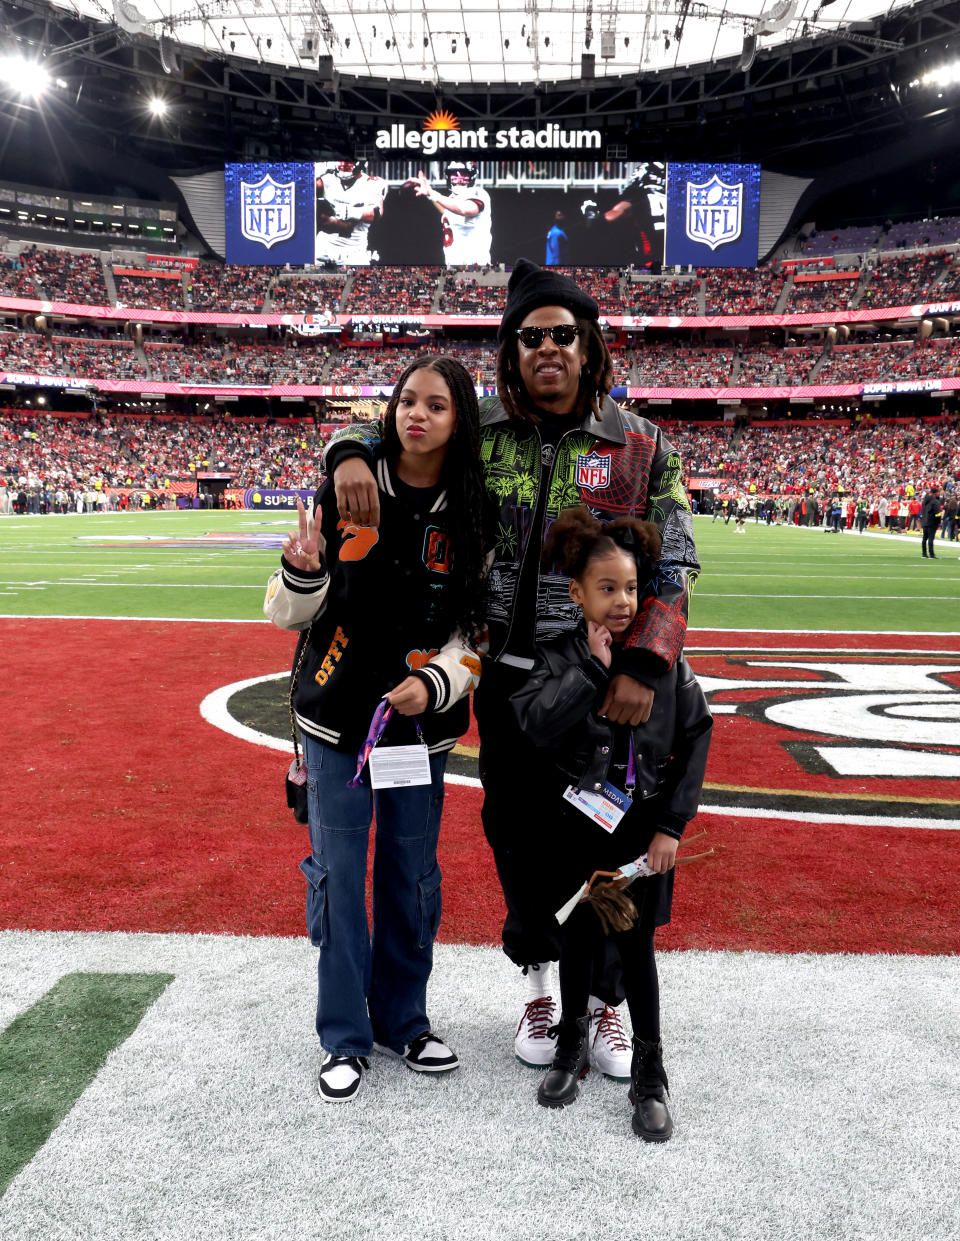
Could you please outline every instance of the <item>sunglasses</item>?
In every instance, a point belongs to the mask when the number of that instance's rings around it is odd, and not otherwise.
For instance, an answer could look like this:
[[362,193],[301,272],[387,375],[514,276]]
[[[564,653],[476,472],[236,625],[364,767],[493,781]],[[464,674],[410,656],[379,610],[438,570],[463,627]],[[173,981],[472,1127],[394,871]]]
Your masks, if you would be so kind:
[[562,347],[571,345],[582,330],[576,326],[568,324],[560,324],[547,328],[536,326],[528,326],[516,329],[516,334],[522,344],[529,349],[539,348],[548,334],[555,344]]

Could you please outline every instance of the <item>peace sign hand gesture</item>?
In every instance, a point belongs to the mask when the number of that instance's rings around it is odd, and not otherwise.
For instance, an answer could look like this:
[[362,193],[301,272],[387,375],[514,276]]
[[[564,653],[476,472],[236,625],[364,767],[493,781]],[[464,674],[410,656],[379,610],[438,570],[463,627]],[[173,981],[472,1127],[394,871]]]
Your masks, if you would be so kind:
[[302,501],[298,496],[297,505],[299,529],[297,534],[289,533],[282,544],[283,556],[292,567],[304,571],[319,571],[322,567],[320,557],[325,549],[325,540],[315,523],[309,521]]

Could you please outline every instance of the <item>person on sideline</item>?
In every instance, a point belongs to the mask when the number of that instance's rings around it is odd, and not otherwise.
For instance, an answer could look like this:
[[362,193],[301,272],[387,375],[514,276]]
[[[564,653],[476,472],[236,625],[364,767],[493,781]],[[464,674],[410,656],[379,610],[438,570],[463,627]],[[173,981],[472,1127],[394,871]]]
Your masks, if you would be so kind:
[[942,509],[939,486],[934,483],[923,498],[921,510],[922,544],[922,557],[936,558],[935,551],[935,543],[936,531],[939,525]]
[[[658,978],[654,950],[654,930],[670,920],[676,852],[683,831],[698,809],[713,721],[699,684],[682,656],[661,680],[649,720],[634,727],[596,714],[608,688],[614,651],[625,639],[660,555],[661,537],[655,525],[624,516],[603,524],[584,507],[561,513],[548,534],[543,555],[570,575],[569,595],[583,612],[579,626],[539,646],[535,666],[525,685],[511,699],[522,730],[539,746],[549,750],[553,768],[549,782],[540,789],[542,812],[539,824],[527,825],[538,838],[543,867],[536,881],[549,890],[558,908],[598,871],[614,872],[643,856],[652,874],[635,880],[609,936],[622,964],[625,991],[634,1032],[631,1074],[632,1128],[645,1141],[669,1140],[673,1127],[667,1099],[668,1083],[662,1060]],[[588,1001],[597,946],[603,940],[604,922],[590,902],[579,902],[562,926],[559,961],[561,1008],[554,1059],[538,1090],[538,1103],[551,1109],[566,1106],[577,1098],[579,1080],[588,1070]]]
[[[264,611],[280,628],[300,630],[291,706],[303,738],[311,853],[300,865],[307,881],[307,927],[319,952],[316,1027],[324,1052],[317,1081],[325,1102],[349,1102],[359,1090],[372,1048],[402,1060],[414,1071],[440,1073],[457,1068],[459,1059],[430,1027],[425,998],[441,911],[441,877],[436,858],[447,754],[469,723],[467,696],[480,679],[478,644],[484,626],[484,496],[478,449],[478,409],[475,389],[463,365],[452,358],[425,355],[406,367],[386,408],[382,442],[374,455],[381,520],[375,529],[355,513],[340,517],[332,482],[324,482],[314,497],[312,530],[301,503],[299,531],[285,539],[280,567],[269,581]],[[373,793],[367,758],[378,737],[381,714],[388,745],[406,747],[418,777],[407,786],[382,785]],[[372,944],[365,903],[368,839],[374,805],[377,822],[374,863]]]
[[957,519],[958,504],[955,496],[947,496],[944,500],[942,521],[940,538],[952,541],[956,539],[955,530]]
[[[480,773],[484,789],[482,823],[492,849],[507,908],[503,931],[504,951],[525,975],[526,998],[515,1036],[515,1053],[524,1064],[541,1067],[552,1062],[557,1009],[549,969],[559,950],[552,905],[535,879],[542,855],[523,827],[543,814],[539,790],[550,763],[518,726],[509,701],[533,666],[537,644],[575,627],[579,618],[562,571],[541,563],[543,542],[553,521],[566,509],[586,504],[604,520],[623,515],[652,519],[663,533],[657,593],[645,599],[622,645],[618,647],[601,712],[613,723],[637,725],[648,719],[662,678],[670,673],[683,649],[689,584],[699,571],[689,507],[681,482],[681,459],[657,425],[618,407],[609,394],[613,381],[612,361],[598,323],[599,305],[570,278],[521,258],[512,273],[499,334],[497,397],[486,402],[481,415],[481,451],[487,492],[497,505],[499,519],[488,593],[490,652],[474,705],[480,733]],[[630,1048],[616,1007],[623,997],[618,960],[605,949],[594,973],[590,1042],[593,1064],[612,1077],[629,1076]],[[369,467],[370,425],[356,424],[333,437],[325,461],[334,479],[340,508],[375,524],[378,497]]]

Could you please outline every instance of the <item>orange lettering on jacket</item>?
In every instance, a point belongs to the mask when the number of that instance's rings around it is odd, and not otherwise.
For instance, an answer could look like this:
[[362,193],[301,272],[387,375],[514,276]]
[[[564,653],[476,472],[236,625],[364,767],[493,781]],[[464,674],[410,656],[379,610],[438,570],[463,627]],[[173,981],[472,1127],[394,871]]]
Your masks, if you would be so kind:
[[473,656],[467,655],[463,655],[460,659],[460,664],[466,668],[473,676],[479,679],[481,672],[481,663],[479,659]]
[[328,650],[315,677],[316,682],[321,686],[325,685],[335,670],[337,664],[340,660],[349,640],[342,628],[338,626],[332,639]]

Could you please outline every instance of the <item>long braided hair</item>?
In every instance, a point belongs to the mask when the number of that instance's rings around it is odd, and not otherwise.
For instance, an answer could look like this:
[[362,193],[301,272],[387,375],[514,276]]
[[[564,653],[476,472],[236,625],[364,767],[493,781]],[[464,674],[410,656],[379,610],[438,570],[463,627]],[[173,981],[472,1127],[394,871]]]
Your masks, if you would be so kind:
[[[597,321],[578,318],[576,322],[581,334],[579,338],[587,343],[587,357],[581,375],[578,411],[581,416],[588,407],[599,417],[602,402],[613,386],[614,373],[611,355]],[[540,421],[540,414],[528,394],[520,376],[518,360],[519,341],[515,333],[510,332],[504,338],[498,351],[496,372],[497,390],[502,404],[509,416],[531,421]]]
[[474,383],[462,363],[449,355],[423,354],[414,359],[403,371],[388,402],[383,421],[383,449],[392,460],[398,458],[402,450],[396,427],[396,414],[401,394],[411,375],[421,369],[433,370],[444,379],[450,391],[456,417],[455,427],[448,445],[441,478],[445,490],[450,534],[454,551],[450,583],[455,623],[470,643],[477,643],[486,628],[486,587],[485,576],[487,499],[479,456],[479,407]]

